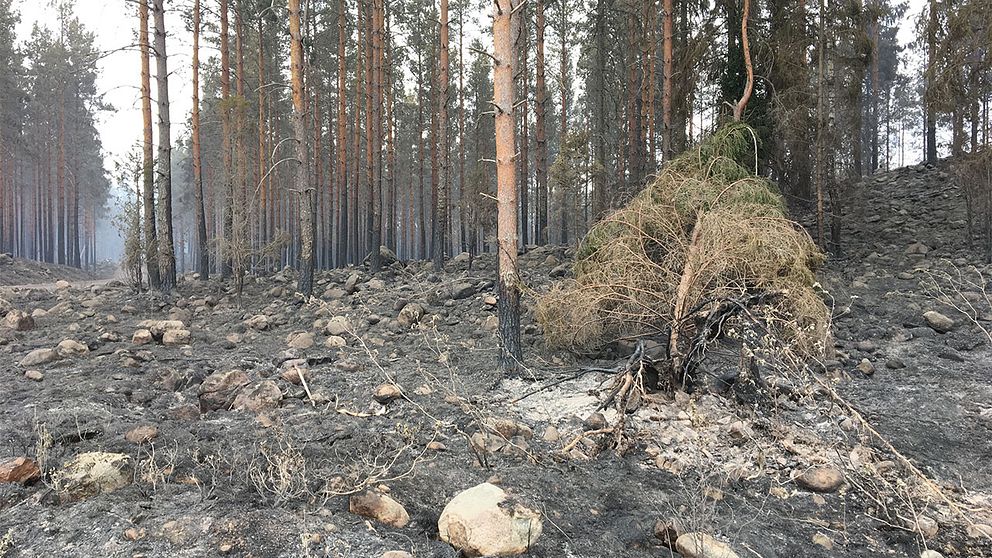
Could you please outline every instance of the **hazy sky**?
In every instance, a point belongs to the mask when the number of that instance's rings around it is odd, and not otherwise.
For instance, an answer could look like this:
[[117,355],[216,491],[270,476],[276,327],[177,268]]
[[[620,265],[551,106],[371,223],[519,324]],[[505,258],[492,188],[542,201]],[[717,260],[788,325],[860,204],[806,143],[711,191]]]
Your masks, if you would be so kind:
[[[75,12],[86,28],[95,33],[98,48],[110,53],[99,62],[98,90],[116,110],[100,114],[99,128],[107,158],[107,168],[112,169],[112,163],[125,154],[141,137],[140,93],[139,89],[140,61],[136,47],[136,28],[137,20],[134,4],[125,0],[75,0]],[[173,133],[176,137],[185,132],[183,124],[191,108],[190,71],[191,34],[186,31],[179,12],[166,11],[170,76],[170,97],[173,123]],[[15,5],[22,16],[17,35],[23,40],[27,38],[34,23],[57,28],[57,12],[48,0],[16,0]],[[183,11],[190,9],[191,2],[184,0],[166,0],[167,8]],[[909,21],[914,21],[926,0],[910,0]],[[900,40],[905,43],[914,38],[912,24],[907,24],[900,30]],[[208,44],[201,40],[201,60],[213,55]],[[154,59],[152,65],[154,78]]]

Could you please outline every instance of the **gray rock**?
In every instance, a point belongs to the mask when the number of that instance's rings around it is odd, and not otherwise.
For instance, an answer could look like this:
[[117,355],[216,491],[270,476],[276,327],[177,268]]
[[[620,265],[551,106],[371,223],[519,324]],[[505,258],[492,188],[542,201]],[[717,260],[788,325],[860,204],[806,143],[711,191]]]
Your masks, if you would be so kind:
[[923,314],[923,317],[929,327],[939,333],[946,333],[952,330],[955,324],[954,320],[936,311],[931,310]]

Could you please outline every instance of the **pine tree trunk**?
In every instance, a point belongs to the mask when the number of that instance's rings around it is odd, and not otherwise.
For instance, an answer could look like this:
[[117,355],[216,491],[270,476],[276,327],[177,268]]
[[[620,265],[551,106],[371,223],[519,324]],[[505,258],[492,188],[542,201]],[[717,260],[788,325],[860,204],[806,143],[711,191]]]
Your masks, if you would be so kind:
[[924,110],[925,118],[925,141],[926,147],[925,162],[934,165],[937,161],[936,128],[936,115],[933,85],[937,42],[937,0],[930,0],[927,27],[927,64],[925,74]]
[[233,260],[232,256],[234,239],[233,224],[234,201],[233,196],[234,181],[233,176],[231,114],[230,85],[230,52],[229,43],[228,0],[220,0],[220,35],[221,73],[220,80],[221,94],[220,115],[221,119],[223,179],[222,185],[224,194],[223,223],[223,243],[220,252],[220,270],[222,279],[231,275]]
[[347,150],[347,98],[346,81],[347,77],[346,58],[346,0],[340,0],[338,7],[338,82],[337,149],[339,212],[339,237],[336,266],[343,266],[349,261],[349,222]]
[[662,159],[666,162],[671,159],[673,152],[672,106],[673,74],[673,0],[663,0],[663,73],[662,96]]
[[439,142],[437,202],[433,233],[433,265],[435,271],[440,272],[443,268],[445,259],[446,239],[446,233],[448,228],[447,209],[447,197],[449,178],[449,133],[448,129],[449,73],[450,56],[449,51],[449,17],[448,0],[440,0],[440,58],[439,77],[438,118]]
[[297,290],[307,298],[313,294],[315,247],[314,238],[316,226],[315,199],[315,190],[307,184],[307,166],[306,121],[304,105],[303,80],[303,50],[300,17],[300,0],[288,0],[289,25],[290,29],[291,73],[291,83],[293,106],[293,123],[295,144],[296,170],[294,185],[300,200],[299,208],[300,252],[300,272]]
[[529,194],[530,190],[529,175],[529,29],[529,17],[527,13],[527,2],[522,2],[518,23],[521,27],[521,32],[517,35],[520,41],[518,53],[521,62],[520,79],[520,140],[520,168],[518,197],[520,201],[520,226],[522,247],[526,251],[529,241]]
[[[192,97],[192,153],[195,219],[197,232],[198,263],[197,268],[201,280],[209,280],[209,254],[203,198],[199,98],[199,55],[200,13],[200,0],[194,0],[193,15],[193,24]],[[258,125],[261,131],[262,122],[261,117]]]
[[536,168],[536,206],[535,240],[539,245],[547,244],[548,208],[548,165],[546,117],[547,89],[545,71],[545,28],[546,24],[544,0],[536,0],[536,90],[535,94],[536,140],[535,164]]
[[141,55],[141,84],[143,127],[143,155],[142,176],[143,190],[145,263],[148,271],[149,285],[152,289],[160,289],[161,279],[159,271],[158,245],[155,200],[153,139],[150,85],[150,51],[148,31],[148,0],[139,0],[139,40]]
[[159,141],[157,162],[159,179],[158,187],[160,228],[159,233],[159,265],[162,291],[169,294],[176,284],[176,263],[173,239],[173,223],[171,169],[171,130],[167,56],[165,35],[164,0],[154,0],[153,11],[155,26],[155,43],[157,70],[157,84],[158,126]]
[[520,289],[517,262],[517,189],[514,135],[515,131],[514,104],[514,69],[517,58],[514,41],[518,28],[517,0],[494,0],[493,38],[494,42],[494,90],[497,179],[498,243],[498,294],[499,332],[501,337],[499,364],[501,373],[505,376],[518,373],[522,356],[520,340]]

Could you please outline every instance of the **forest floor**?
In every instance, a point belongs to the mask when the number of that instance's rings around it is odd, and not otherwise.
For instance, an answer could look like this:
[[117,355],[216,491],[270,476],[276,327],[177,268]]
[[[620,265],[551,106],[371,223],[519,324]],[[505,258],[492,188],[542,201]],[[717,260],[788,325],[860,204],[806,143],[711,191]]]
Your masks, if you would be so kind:
[[[452,547],[438,540],[438,515],[456,493],[485,481],[496,484],[544,516],[544,530],[529,552],[530,557],[677,556],[665,541],[666,524],[679,531],[702,531],[730,545],[739,557],[918,556],[929,548],[950,556],[992,556],[992,379],[988,339],[978,326],[936,302],[925,284],[931,275],[984,263],[964,242],[964,199],[944,172],[920,167],[873,177],[857,186],[857,211],[846,217],[844,256],[830,259],[819,280],[833,297],[835,353],[804,389],[779,393],[771,407],[746,407],[717,394],[649,395],[630,418],[634,445],[623,456],[598,449],[595,436],[575,438],[616,418],[609,412],[595,416],[609,376],[593,372],[519,400],[530,391],[589,366],[613,367],[628,355],[622,347],[598,361],[547,350],[529,309],[523,317],[526,378],[497,382],[493,260],[454,258],[440,275],[426,263],[393,263],[374,278],[361,268],[319,273],[319,300],[305,304],[293,295],[294,275],[289,270],[248,282],[240,298],[222,281],[182,281],[173,298],[136,293],[116,282],[0,288],[0,304],[35,314],[33,329],[0,328],[0,461],[27,455],[45,472],[34,482],[0,484],[0,556],[186,557],[225,555],[264,558],[318,556],[377,558],[387,551],[407,551],[418,557],[455,557]],[[567,270],[570,253],[562,248],[537,248],[521,258],[526,303]],[[349,512],[349,496],[369,490],[387,491],[409,514],[409,524],[396,528]],[[83,452],[124,453],[98,495],[62,470]],[[821,470],[841,470],[844,483],[814,493],[802,478]],[[935,308],[957,321],[947,333],[937,333],[922,316]]]
[[18,258],[14,258],[7,254],[0,254],[0,286],[51,286],[55,281],[62,280],[73,282],[93,280],[112,276],[115,271],[104,264],[95,272],[64,265],[40,263],[35,261]]

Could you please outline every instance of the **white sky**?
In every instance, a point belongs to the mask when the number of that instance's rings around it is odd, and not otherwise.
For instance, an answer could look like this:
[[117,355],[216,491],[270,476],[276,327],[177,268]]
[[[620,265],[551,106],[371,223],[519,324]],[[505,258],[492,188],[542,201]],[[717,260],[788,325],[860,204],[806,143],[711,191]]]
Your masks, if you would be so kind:
[[[140,60],[136,45],[137,14],[134,4],[125,0],[76,0],[74,11],[85,27],[96,35],[96,46],[102,50],[110,53],[100,61],[97,88],[114,110],[99,115],[98,125],[106,155],[107,168],[112,170],[114,161],[122,158],[141,137],[142,121],[140,111]],[[170,97],[174,140],[185,131],[183,125],[191,108],[191,35],[187,30],[179,14],[189,12],[192,2],[188,0],[166,0],[168,10],[166,14],[170,77]],[[17,35],[22,41],[28,38],[34,23],[57,28],[57,11],[50,0],[15,0],[15,6],[22,16]],[[910,7],[906,21],[899,33],[900,41],[907,44],[914,36],[913,22],[927,0],[909,0]],[[201,39],[201,63],[214,54],[206,41]],[[152,60],[153,80],[155,66]]]

